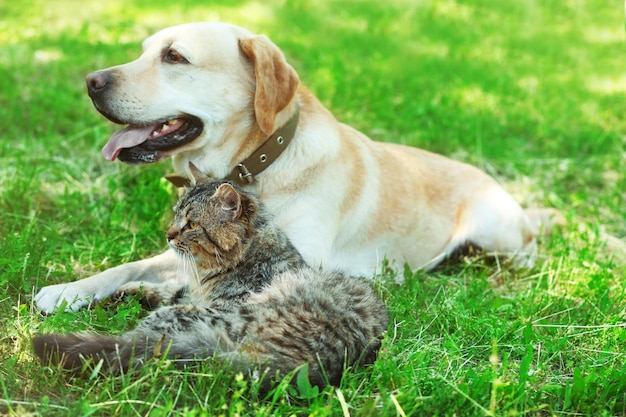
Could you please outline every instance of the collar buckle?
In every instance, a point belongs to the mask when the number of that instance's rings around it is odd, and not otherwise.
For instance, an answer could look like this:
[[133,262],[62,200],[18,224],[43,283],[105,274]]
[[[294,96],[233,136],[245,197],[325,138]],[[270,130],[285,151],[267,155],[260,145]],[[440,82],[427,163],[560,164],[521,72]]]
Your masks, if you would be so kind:
[[296,107],[295,111],[291,118],[284,125],[279,128],[262,143],[249,157],[237,164],[230,174],[227,175],[225,179],[232,181],[240,185],[247,185],[255,182],[255,176],[257,176],[278,158],[294,137],[299,117],[299,107]]
[[240,182],[245,184],[246,183],[251,184],[254,180],[254,179],[253,175],[243,163],[239,163],[236,167],[240,172],[238,174],[238,178]]

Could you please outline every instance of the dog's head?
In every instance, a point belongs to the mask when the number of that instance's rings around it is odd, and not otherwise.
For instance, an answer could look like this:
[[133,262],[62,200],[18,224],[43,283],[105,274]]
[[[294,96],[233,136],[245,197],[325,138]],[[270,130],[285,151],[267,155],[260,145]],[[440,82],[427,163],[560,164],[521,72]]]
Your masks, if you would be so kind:
[[299,81],[297,74],[287,62],[279,49],[265,36],[255,35],[240,27],[223,23],[192,23],[164,29],[144,41],[142,55],[135,61],[89,74],[86,81],[89,94],[97,110],[114,123],[129,126],[114,134],[102,150],[103,156],[111,161],[117,158],[127,163],[152,163],[167,157],[185,154],[194,155],[180,164],[191,161],[202,167],[208,157],[214,164],[211,169],[215,175],[223,175],[230,169],[237,152],[250,146],[243,143],[255,130],[267,137],[289,117]]

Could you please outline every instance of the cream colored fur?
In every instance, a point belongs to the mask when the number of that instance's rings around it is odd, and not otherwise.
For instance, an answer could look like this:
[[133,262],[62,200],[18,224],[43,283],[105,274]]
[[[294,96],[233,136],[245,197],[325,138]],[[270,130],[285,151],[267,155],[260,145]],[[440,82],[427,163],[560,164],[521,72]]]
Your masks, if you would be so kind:
[[[519,266],[532,266],[536,251],[536,236],[541,218],[551,215],[551,211],[534,211],[532,219],[495,180],[476,168],[423,150],[392,144],[374,142],[358,131],[340,122],[300,83],[297,75],[278,48],[267,37],[255,35],[239,27],[222,23],[196,23],[166,28],[144,41],[142,55],[135,61],[108,69],[115,77],[114,94],[107,106],[119,119],[145,123],[182,114],[191,114],[203,120],[205,132],[193,142],[170,152],[175,170],[186,175],[189,161],[214,178],[223,178],[277,128],[287,121],[299,104],[300,118],[295,137],[284,153],[249,186],[259,195],[297,248],[311,265],[340,269],[353,274],[373,276],[385,257],[400,269],[406,261],[412,268],[431,268],[464,243],[471,242],[489,251],[511,256]],[[119,266],[83,280],[45,287],[36,296],[37,307],[46,311],[53,311],[64,298],[76,309],[93,299],[102,299],[130,281],[161,282],[177,280],[177,257],[169,251],[152,258]],[[172,49],[187,59],[188,65],[163,62],[163,52]]]

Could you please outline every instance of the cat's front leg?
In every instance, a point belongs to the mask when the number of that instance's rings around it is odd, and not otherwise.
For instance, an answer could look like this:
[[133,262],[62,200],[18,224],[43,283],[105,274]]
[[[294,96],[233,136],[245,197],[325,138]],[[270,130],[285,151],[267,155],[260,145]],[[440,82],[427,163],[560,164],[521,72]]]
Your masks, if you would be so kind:
[[101,300],[113,294],[119,288],[130,281],[157,283],[176,280],[177,275],[178,257],[172,249],[161,254],[147,259],[116,266],[91,277],[72,282],[53,285],[43,287],[35,296],[36,307],[46,313],[54,312],[65,300],[67,304],[66,309],[76,311],[92,302]]
[[111,297],[113,300],[119,300],[126,296],[134,296],[140,294],[141,297],[140,302],[147,308],[153,310],[159,307],[171,305],[189,303],[188,288],[177,281],[161,283],[154,283],[133,281],[125,284],[118,288]]

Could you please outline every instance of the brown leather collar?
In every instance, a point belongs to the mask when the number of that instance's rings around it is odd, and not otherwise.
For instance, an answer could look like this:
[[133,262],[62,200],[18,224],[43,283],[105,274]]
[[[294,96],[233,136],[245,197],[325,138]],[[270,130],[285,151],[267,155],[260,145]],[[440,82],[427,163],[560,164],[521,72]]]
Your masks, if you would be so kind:
[[[238,184],[245,185],[252,183],[255,176],[259,174],[278,158],[294,137],[295,132],[299,118],[299,107],[297,107],[294,113],[287,123],[277,130],[258,148],[247,158],[236,166],[225,178]],[[191,185],[191,180],[185,177],[175,174],[169,174],[164,177],[171,182],[177,187],[187,187]]]
[[291,118],[281,127],[274,132],[269,138],[246,159],[238,164],[225,179],[232,181],[240,185],[246,185],[252,183],[257,175],[259,174],[269,166],[278,158],[294,137],[299,118],[299,107],[297,107]]

